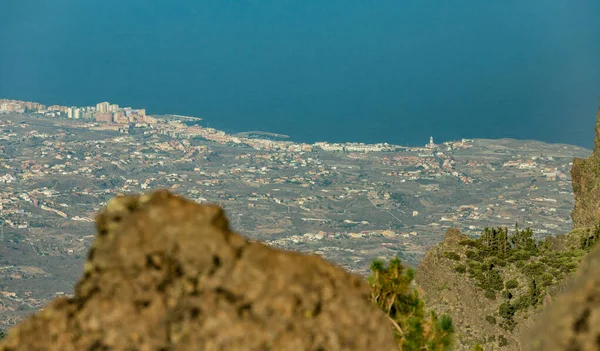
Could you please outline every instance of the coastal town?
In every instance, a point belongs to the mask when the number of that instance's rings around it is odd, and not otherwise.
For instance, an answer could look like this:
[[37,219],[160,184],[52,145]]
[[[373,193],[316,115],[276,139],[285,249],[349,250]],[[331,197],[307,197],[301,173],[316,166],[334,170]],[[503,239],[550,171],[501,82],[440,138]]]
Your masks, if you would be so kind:
[[94,215],[115,195],[167,189],[202,203],[217,203],[226,210],[233,229],[249,238],[275,247],[320,255],[358,274],[367,274],[371,259],[398,257],[408,264],[417,265],[429,247],[439,242],[448,228],[457,228],[468,235],[477,236],[488,226],[531,227],[537,238],[564,233],[571,228],[570,212],[574,203],[569,171],[573,157],[587,157],[592,151],[577,146],[510,139],[466,139],[435,143],[433,136],[420,147],[380,144],[319,142],[302,143],[248,133],[231,134],[201,125],[201,118],[173,115],[148,115],[146,110],[120,106],[106,102],[86,107],[62,106],[0,99],[0,304],[0,328],[12,326],[56,296],[70,294],[94,236]]

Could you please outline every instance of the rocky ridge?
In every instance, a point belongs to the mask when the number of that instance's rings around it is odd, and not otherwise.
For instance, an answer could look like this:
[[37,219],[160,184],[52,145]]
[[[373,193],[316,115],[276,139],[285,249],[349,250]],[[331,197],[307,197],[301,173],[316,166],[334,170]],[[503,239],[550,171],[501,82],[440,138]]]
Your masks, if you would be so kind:
[[[496,296],[493,301],[485,297],[485,290],[477,287],[476,282],[464,273],[454,270],[460,263],[444,254],[450,252],[456,253],[463,261],[469,248],[459,244],[461,241],[471,239],[466,235],[455,229],[448,229],[444,241],[429,251],[417,269],[416,282],[423,295],[428,307],[440,313],[447,314],[452,317],[456,330],[457,338],[455,350],[471,350],[477,344],[484,345],[485,349],[513,350],[519,347],[514,342],[513,333],[502,328],[499,324],[500,318],[497,314],[500,301]],[[517,322],[522,321],[517,316]],[[506,272],[505,277],[511,273]]]
[[1,351],[34,350],[336,350],[396,350],[397,346],[385,315],[369,301],[369,287],[362,277],[350,274],[317,256],[281,251],[256,242],[251,242],[230,230],[226,216],[219,206],[201,205],[165,191],[160,191],[141,196],[121,196],[113,199],[97,217],[97,234],[84,267],[84,275],[76,285],[74,298],[57,298],[42,310],[12,329],[0,345]]
[[[582,261],[577,273],[560,287],[561,293],[550,306],[537,316],[535,325],[523,334],[521,343],[523,351],[594,350],[600,349],[600,246],[596,246],[592,252]],[[571,235],[583,236],[599,223],[600,216],[600,108],[597,119],[594,153],[586,159],[574,159],[572,172],[575,197],[575,208],[572,214],[575,227]]]
[[[474,261],[480,261],[481,265],[498,263],[495,257],[477,257],[475,249],[464,244],[473,241],[455,229],[448,230],[445,240],[430,250],[417,269],[416,282],[430,308],[452,316],[458,334],[457,350],[472,350],[475,345],[480,345],[486,350],[595,350],[599,348],[600,329],[594,328],[596,318],[600,318],[600,309],[597,303],[600,284],[598,262],[600,258],[600,247],[585,257],[573,283],[569,276],[575,271],[586,253],[582,245],[583,241],[594,242],[597,231],[596,226],[600,219],[600,109],[597,120],[594,153],[586,159],[574,158],[571,172],[576,205],[571,215],[575,226],[569,233],[546,239],[535,254],[493,266],[503,282],[498,291],[478,287],[478,283],[471,273]],[[528,270],[538,269],[540,273],[536,277],[541,296],[530,306],[512,312],[514,325],[508,328],[500,323],[502,314],[508,311],[502,307],[515,305],[514,301],[531,293],[531,282]],[[511,289],[506,285],[509,280],[516,281],[516,287]],[[540,290],[540,280],[550,277]],[[549,307],[548,312],[542,312],[544,307]],[[552,279],[552,274],[562,278]],[[564,266],[556,266],[557,262]],[[598,309],[597,315],[593,312]]]
[[559,295],[551,305],[535,318],[536,322],[531,329],[525,331],[521,337],[521,350],[526,351],[592,350],[600,350],[600,247],[596,247],[582,262],[578,271],[567,285],[566,290]]
[[586,159],[576,158],[573,161],[573,165],[571,171],[573,189],[575,200],[575,208],[571,215],[575,228],[595,226],[600,216],[600,186],[600,155],[600,108],[597,117],[597,122],[595,130],[594,150],[592,155]]

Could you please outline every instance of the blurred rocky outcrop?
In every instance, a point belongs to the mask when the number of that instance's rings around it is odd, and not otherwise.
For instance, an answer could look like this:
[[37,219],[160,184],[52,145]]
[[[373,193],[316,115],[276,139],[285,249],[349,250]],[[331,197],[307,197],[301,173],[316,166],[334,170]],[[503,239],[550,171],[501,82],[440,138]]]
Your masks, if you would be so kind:
[[97,234],[84,269],[84,275],[77,284],[74,298],[57,298],[43,309],[11,330],[0,346],[2,351],[33,350],[353,350],[398,350],[386,316],[369,301],[369,286],[361,277],[350,274],[316,256],[281,251],[246,239],[230,230],[224,212],[218,206],[197,204],[162,190],[146,195],[118,197],[109,202],[97,219]]

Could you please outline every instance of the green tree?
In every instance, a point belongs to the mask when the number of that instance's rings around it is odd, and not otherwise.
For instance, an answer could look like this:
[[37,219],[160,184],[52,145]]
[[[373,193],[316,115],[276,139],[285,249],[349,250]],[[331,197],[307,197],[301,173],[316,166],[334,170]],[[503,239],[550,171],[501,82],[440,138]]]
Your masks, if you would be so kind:
[[515,250],[523,250],[527,252],[533,253],[537,253],[537,244],[533,236],[533,231],[528,227],[523,230],[519,230],[518,225],[515,225],[515,232],[511,238],[511,241]]
[[410,285],[414,278],[414,270],[405,268],[397,257],[390,261],[387,267],[381,259],[373,261],[369,278],[371,289],[371,298],[374,303],[385,312],[393,326],[395,335],[401,350],[406,351],[418,351],[433,350],[437,351],[448,350],[452,347],[454,338],[454,328],[451,318],[447,316],[438,317],[433,311],[426,315],[424,302],[420,299],[417,292]]
[[482,236],[481,239],[487,252],[492,255],[496,256],[503,259],[507,257],[509,252],[511,248],[509,241],[508,229],[505,227],[492,228],[486,227]]
[[538,286],[538,285],[535,279],[532,279],[529,286],[528,295],[531,307],[532,306],[534,306],[541,302],[542,298],[542,292]]

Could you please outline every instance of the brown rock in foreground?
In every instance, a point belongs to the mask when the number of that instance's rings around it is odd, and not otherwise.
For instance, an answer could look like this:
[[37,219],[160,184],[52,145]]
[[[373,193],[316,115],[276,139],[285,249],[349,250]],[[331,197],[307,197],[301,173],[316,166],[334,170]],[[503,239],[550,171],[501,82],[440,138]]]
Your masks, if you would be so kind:
[[0,350],[259,350],[397,350],[389,324],[383,313],[370,303],[368,285],[361,277],[350,274],[318,257],[277,250],[258,243],[250,242],[229,230],[228,221],[218,206],[201,205],[163,191],[147,195],[119,197],[111,201],[97,218],[97,234],[85,266],[84,277],[76,284],[74,298],[57,298],[40,312],[13,328],[0,346]]

